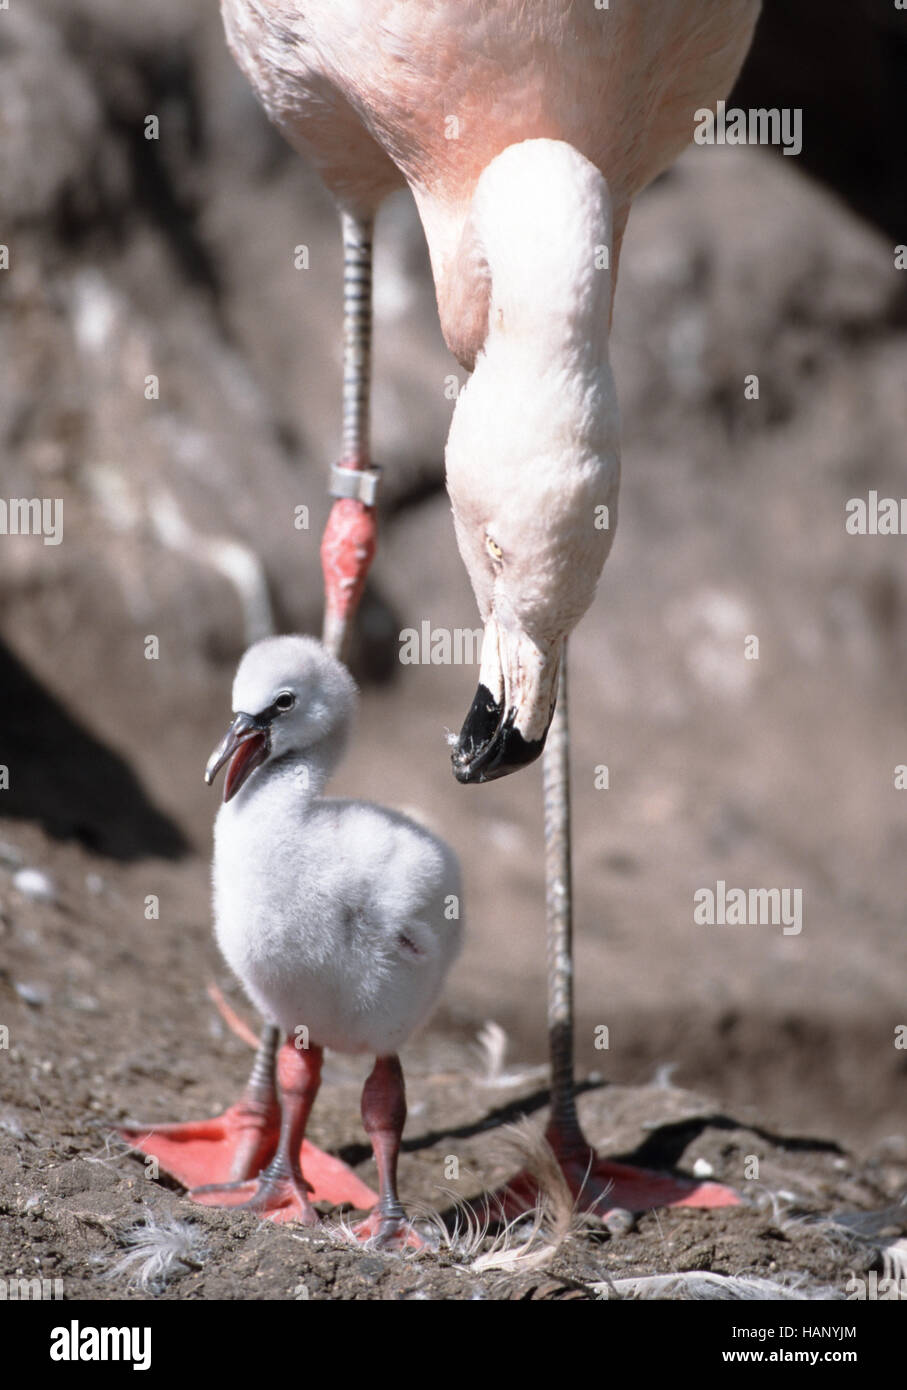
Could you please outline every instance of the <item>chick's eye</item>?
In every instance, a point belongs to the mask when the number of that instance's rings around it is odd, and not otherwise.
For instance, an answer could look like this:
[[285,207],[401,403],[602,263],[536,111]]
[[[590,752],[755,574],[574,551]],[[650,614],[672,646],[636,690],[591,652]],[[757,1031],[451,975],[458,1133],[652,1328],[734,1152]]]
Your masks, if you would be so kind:
[[501,562],[503,559],[503,550],[491,536],[486,535],[485,542],[487,551],[495,562]]
[[275,701],[275,706],[278,711],[285,712],[292,708],[295,704],[295,696],[290,692],[282,692]]

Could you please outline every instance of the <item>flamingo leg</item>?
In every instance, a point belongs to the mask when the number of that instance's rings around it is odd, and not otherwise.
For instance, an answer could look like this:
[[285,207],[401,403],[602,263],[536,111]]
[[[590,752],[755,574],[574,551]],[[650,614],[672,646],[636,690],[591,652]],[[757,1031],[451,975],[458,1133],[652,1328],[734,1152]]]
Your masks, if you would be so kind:
[[[561,658],[557,704],[544,751],[544,784],[548,966],[548,1015],[551,1068],[551,1104],[546,1136],[579,1208],[603,1217],[616,1208],[640,1211],[662,1206],[716,1207],[740,1204],[740,1197],[733,1189],[714,1183],[640,1169],[601,1159],[584,1135],[576,1109],[574,1073],[574,1018],[572,922],[572,882],[567,684],[567,652],[565,643]],[[495,1197],[505,1217],[510,1218],[535,1206],[539,1188],[529,1173],[520,1173]]]
[[306,1144],[305,1137],[307,1122],[319,1088],[323,1056],[321,1048],[298,1049],[292,1039],[280,1049],[278,1064],[281,1106],[281,1124],[275,1152],[267,1166],[255,1177],[248,1180],[206,1184],[192,1188],[189,1196],[199,1204],[240,1208],[281,1223],[292,1221],[313,1225],[319,1219],[313,1204],[338,1169],[348,1174],[360,1188],[345,1199],[360,1207],[373,1194],[339,1161]]
[[341,457],[331,474],[331,493],[335,498],[322,540],[321,555],[325,586],[323,642],[332,655],[343,661],[352,623],[376,548],[377,538],[375,502],[379,472],[371,466],[369,425],[372,316],[371,296],[373,218],[341,209],[341,222],[344,248],[343,315],[343,397]]
[[405,1247],[420,1248],[423,1242],[406,1218],[397,1190],[397,1168],[401,1137],[407,1115],[404,1080],[399,1058],[395,1055],[378,1058],[363,1088],[361,1111],[364,1126],[372,1144],[379,1176],[379,1199],[374,1211],[353,1229],[359,1240],[374,1240],[378,1245],[400,1249]]
[[250,1179],[207,1184],[193,1188],[189,1193],[193,1200],[204,1205],[241,1207],[278,1221],[298,1220],[313,1225],[318,1219],[309,1196],[312,1186],[303,1175],[300,1158],[308,1118],[320,1084],[322,1053],[320,1048],[298,1049],[291,1040],[280,1050],[278,1064],[281,1104],[281,1123],[276,1149],[269,1163],[257,1176]]

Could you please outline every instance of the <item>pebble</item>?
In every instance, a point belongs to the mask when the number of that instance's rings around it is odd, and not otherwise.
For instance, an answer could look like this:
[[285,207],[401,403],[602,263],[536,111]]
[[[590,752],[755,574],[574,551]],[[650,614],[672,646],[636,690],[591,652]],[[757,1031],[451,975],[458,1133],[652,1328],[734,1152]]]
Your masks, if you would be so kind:
[[698,1157],[693,1164],[693,1174],[698,1178],[709,1178],[713,1176],[715,1171],[713,1166],[706,1158]]
[[49,992],[46,986],[29,982],[15,982],[15,991],[25,1003],[36,1008],[40,1008],[48,1001]]
[[16,1116],[10,1111],[4,1111],[0,1116],[0,1130],[8,1134],[15,1139],[21,1139],[25,1137],[25,1132],[24,1128]]
[[604,1217],[604,1225],[612,1236],[618,1236],[627,1234],[633,1230],[636,1224],[636,1215],[627,1209],[615,1208]]
[[13,887],[25,897],[34,901],[55,902],[57,894],[56,885],[50,875],[40,870],[26,867],[18,870],[13,877]]

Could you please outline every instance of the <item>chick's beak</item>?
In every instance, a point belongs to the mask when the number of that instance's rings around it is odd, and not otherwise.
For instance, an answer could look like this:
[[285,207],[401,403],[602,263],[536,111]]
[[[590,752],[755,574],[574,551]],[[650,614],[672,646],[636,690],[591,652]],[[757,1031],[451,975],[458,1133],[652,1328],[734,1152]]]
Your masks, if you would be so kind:
[[205,770],[205,783],[211,786],[220,770],[229,760],[229,765],[225,779],[223,800],[227,802],[236,794],[251,774],[267,757],[270,750],[270,738],[269,725],[253,716],[239,712],[221,742],[212,753]]

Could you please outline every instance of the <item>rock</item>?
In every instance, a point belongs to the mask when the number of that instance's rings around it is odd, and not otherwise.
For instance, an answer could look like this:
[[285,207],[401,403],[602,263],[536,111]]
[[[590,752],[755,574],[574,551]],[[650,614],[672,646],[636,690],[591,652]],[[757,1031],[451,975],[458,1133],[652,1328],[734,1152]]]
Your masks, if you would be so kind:
[[617,1237],[630,1233],[635,1227],[637,1218],[633,1212],[620,1208],[615,1208],[606,1214],[604,1218],[604,1224],[611,1235]]
[[19,870],[14,874],[12,882],[15,889],[30,901],[51,903],[57,900],[57,891],[55,883],[51,875],[41,870],[26,867]]
[[50,997],[50,993],[45,985],[21,981],[15,983],[15,989],[20,998],[30,1006],[36,1008],[43,1007]]
[[26,1137],[26,1132],[21,1122],[15,1114],[10,1110],[5,1110],[0,1113],[0,1130],[15,1139],[21,1139]]

